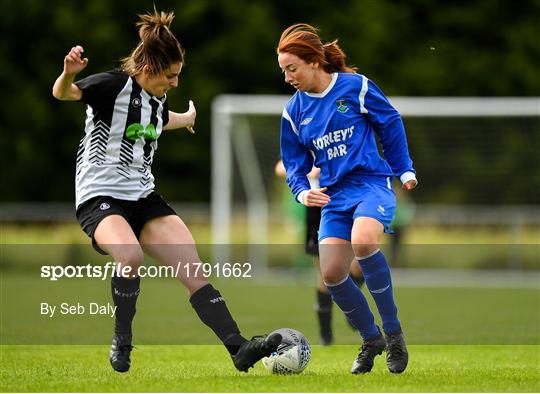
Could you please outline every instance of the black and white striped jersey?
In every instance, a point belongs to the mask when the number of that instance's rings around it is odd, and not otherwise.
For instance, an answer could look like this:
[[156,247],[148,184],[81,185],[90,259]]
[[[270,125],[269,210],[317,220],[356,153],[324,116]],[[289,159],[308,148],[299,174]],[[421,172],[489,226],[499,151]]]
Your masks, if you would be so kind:
[[80,142],[76,162],[76,207],[94,196],[108,196],[120,199],[135,201],[148,195],[154,190],[154,178],[150,170],[154,153],[157,148],[157,140],[168,121],[168,108],[166,96],[159,98],[146,93],[131,76],[121,71],[110,71],[89,76],[74,83],[82,90],[82,102],[87,103],[86,112],[85,133]]

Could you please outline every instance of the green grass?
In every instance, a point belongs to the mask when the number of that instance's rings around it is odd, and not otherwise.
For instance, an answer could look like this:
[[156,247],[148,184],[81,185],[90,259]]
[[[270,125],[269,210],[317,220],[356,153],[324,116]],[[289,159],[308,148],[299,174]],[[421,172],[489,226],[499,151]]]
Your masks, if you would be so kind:
[[[434,287],[404,288],[396,287],[395,292],[400,318],[410,344],[473,344],[517,344],[540,344],[540,294],[537,288],[438,288]],[[110,282],[97,279],[63,279],[56,282],[41,279],[38,270],[31,275],[11,272],[0,274],[1,303],[0,336],[2,344],[106,344],[114,321],[111,317],[95,315],[56,315],[52,318],[40,314],[40,302],[58,305],[63,302],[87,305],[90,301],[104,304],[110,301]],[[254,335],[289,326],[301,330],[313,344],[318,342],[316,316],[313,309],[315,301],[314,285],[305,281],[297,282],[289,278],[249,279],[234,281],[219,281],[214,283],[226,299],[232,313],[245,335]],[[143,279],[134,326],[137,344],[217,344],[215,337],[197,318],[189,303],[187,293],[176,279]],[[338,309],[334,307],[335,315],[333,322],[338,344],[357,344],[360,336],[349,328]]]
[[220,346],[169,346],[151,345],[141,346],[133,351],[133,367],[127,374],[116,374],[109,366],[107,357],[108,347],[89,345],[85,346],[1,346],[1,378],[0,389],[5,392],[102,392],[536,392],[540,390],[539,346],[410,346],[411,360],[407,371],[401,375],[392,375],[386,369],[383,357],[377,358],[374,369],[370,374],[354,376],[348,372],[357,351],[353,346],[313,347],[312,358],[304,374],[289,376],[274,376],[269,374],[260,363],[246,375],[235,370],[224,348]]
[[[403,375],[393,375],[387,372],[383,357],[377,358],[373,373],[362,376],[352,376],[348,371],[358,351],[359,336],[348,327],[336,307],[333,322],[337,345],[330,347],[312,346],[312,360],[303,374],[295,376],[271,376],[259,364],[246,375],[235,370],[225,349],[218,344],[212,332],[198,320],[181,285],[174,279],[143,279],[134,327],[135,346],[132,370],[126,374],[117,374],[109,367],[108,351],[113,322],[110,317],[82,315],[46,317],[39,314],[39,303],[108,303],[110,298],[110,282],[96,279],[65,279],[54,282],[39,278],[39,258],[31,269],[0,271],[0,392],[188,392],[540,392],[540,298],[538,288],[395,287],[395,293],[400,317],[408,340],[411,359],[408,370]],[[315,298],[314,284],[285,271],[277,277],[215,281],[244,334],[248,336],[264,333],[280,327],[293,327],[303,332],[314,345],[318,339],[316,318],[313,309]]]

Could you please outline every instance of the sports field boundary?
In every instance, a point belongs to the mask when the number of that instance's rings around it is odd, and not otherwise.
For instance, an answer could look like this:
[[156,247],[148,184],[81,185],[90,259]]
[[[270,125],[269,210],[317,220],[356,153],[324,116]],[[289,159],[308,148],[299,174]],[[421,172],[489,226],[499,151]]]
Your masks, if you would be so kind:
[[[399,287],[420,287],[424,288],[435,287],[460,288],[495,288],[540,289],[540,270],[477,270],[436,268],[430,269],[408,268],[391,268],[394,286]],[[307,283],[313,283],[314,270],[310,268],[278,268],[270,270],[271,275],[255,277],[254,279],[266,284],[277,284],[286,282]]]

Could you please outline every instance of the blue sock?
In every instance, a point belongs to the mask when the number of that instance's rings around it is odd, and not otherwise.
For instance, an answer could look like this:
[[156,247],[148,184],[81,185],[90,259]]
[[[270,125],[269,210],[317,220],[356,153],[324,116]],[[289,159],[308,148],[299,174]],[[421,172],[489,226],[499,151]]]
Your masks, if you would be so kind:
[[365,258],[357,258],[364,275],[366,285],[374,299],[381,317],[385,333],[389,334],[401,332],[401,326],[397,316],[397,308],[394,301],[393,294],[393,290],[390,271],[388,264],[385,257],[379,249],[375,254]]
[[364,296],[358,287],[349,276],[344,282],[336,285],[326,285],[335,302],[351,322],[359,331],[364,340],[368,340],[376,338],[380,335],[379,330],[374,322],[374,317]]

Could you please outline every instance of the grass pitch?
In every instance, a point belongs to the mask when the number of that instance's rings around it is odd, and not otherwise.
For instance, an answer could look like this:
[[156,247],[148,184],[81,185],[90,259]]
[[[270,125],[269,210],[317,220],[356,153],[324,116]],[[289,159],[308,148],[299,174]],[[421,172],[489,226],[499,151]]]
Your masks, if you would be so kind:
[[[442,287],[396,288],[396,296],[410,351],[410,366],[402,376],[388,373],[383,357],[377,357],[373,373],[355,377],[348,372],[358,352],[359,336],[349,328],[336,307],[333,322],[337,345],[329,347],[312,346],[312,359],[303,374],[290,376],[272,376],[259,363],[247,375],[235,369],[224,347],[216,344],[215,336],[197,318],[189,304],[185,292],[175,279],[144,280],[134,327],[133,367],[126,375],[113,372],[108,360],[109,344],[114,320],[107,316],[59,316],[51,318],[40,314],[40,302],[109,302],[110,286],[108,281],[75,279],[52,282],[41,279],[37,273],[0,272],[0,391],[5,392],[540,392],[540,301],[538,288],[478,288]],[[293,327],[303,332],[314,346],[317,341],[317,325],[313,306],[315,293],[312,283],[296,282],[289,279],[285,281],[222,281],[216,282],[245,336],[267,332],[280,327]]]
[[429,345],[410,345],[410,366],[402,375],[393,375],[387,371],[383,356],[378,357],[373,371],[365,375],[350,375],[349,370],[357,351],[353,345],[339,345],[328,347],[312,346],[312,360],[303,374],[286,376],[270,375],[259,362],[248,374],[236,371],[224,347],[212,345],[143,345],[133,350],[132,369],[126,374],[115,373],[108,364],[108,346],[99,345],[69,346],[65,345],[47,346],[5,345],[1,348],[1,391],[19,392],[258,392],[540,392],[540,347],[536,345],[449,345],[445,346]]
[[[409,345],[540,345],[540,292],[534,288],[466,288],[424,287],[416,288],[396,287],[395,292],[401,322]],[[40,278],[38,271],[31,275],[12,272],[0,274],[0,343],[6,345],[105,345],[110,340],[114,319],[109,316],[85,315],[56,315],[52,318],[40,314],[40,303],[45,302],[59,306],[62,302],[87,304],[92,301],[102,304],[110,301],[110,282],[97,279],[66,279],[53,282]],[[285,279],[271,283],[256,280],[220,281],[214,283],[226,300],[244,335],[248,336],[266,333],[282,327],[291,327],[302,331],[313,345],[318,343],[318,333],[316,315],[314,311],[315,291],[313,283],[291,281]],[[141,282],[141,293],[137,305],[137,314],[134,321],[134,339],[136,345],[210,345],[219,344],[214,334],[200,322],[189,303],[187,293],[176,279],[146,279]],[[349,328],[344,317],[336,306],[333,321],[336,343],[342,345],[357,345],[360,340],[358,333]],[[373,311],[377,310],[371,296],[367,295]],[[20,289],[26,289],[22,295]]]

